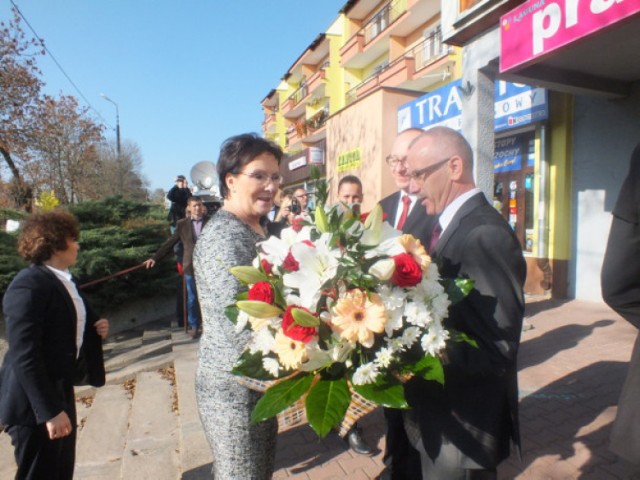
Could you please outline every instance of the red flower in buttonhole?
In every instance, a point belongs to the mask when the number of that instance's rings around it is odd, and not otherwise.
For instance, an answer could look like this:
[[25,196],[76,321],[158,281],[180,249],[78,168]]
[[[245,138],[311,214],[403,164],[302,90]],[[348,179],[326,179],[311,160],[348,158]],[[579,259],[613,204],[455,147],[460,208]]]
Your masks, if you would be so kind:
[[302,306],[290,305],[287,308],[282,318],[282,325],[283,333],[290,338],[305,343],[309,343],[312,339],[318,335],[317,331],[315,327],[304,327],[295,323],[291,310],[297,308],[315,316],[318,316]]
[[273,269],[273,267],[265,258],[261,259],[261,266],[264,271],[267,275],[272,275]]
[[291,227],[295,232],[298,232],[302,230],[303,224],[302,222],[304,221],[302,217],[297,217],[293,219]]
[[392,257],[395,263],[395,270],[391,279],[392,283],[401,287],[413,287],[422,281],[422,269],[420,265],[411,254],[403,253]]
[[288,254],[285,258],[282,266],[284,270],[290,272],[294,272],[299,270],[299,262],[296,260],[291,251],[290,250]]
[[272,286],[269,282],[260,281],[256,283],[252,286],[248,292],[248,300],[257,301],[261,301],[269,304],[273,303],[275,296]]

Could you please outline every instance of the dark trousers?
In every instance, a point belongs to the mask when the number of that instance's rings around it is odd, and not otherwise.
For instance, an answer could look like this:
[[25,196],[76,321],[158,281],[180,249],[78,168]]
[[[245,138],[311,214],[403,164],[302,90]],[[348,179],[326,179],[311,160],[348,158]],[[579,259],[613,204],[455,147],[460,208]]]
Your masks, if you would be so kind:
[[384,408],[383,411],[387,424],[386,441],[386,446],[383,461],[387,470],[390,474],[389,478],[392,480],[419,480],[421,476],[420,454],[411,444],[405,431],[402,410],[388,408]]
[[10,435],[14,449],[15,460],[18,467],[15,480],[71,480],[73,476],[75,461],[76,423],[75,401],[73,395],[73,387],[66,403],[68,407],[65,410],[71,421],[72,431],[70,435],[59,439],[50,440],[45,424],[34,426],[27,426],[15,425],[5,426],[6,432]]
[[445,438],[443,438],[439,453],[435,458],[431,458],[427,453],[422,438],[422,433],[412,411],[405,411],[403,416],[407,435],[413,447],[420,453],[421,473],[422,480],[497,480],[497,469],[485,469],[476,464],[476,468],[461,468],[462,460],[462,454],[459,449]]

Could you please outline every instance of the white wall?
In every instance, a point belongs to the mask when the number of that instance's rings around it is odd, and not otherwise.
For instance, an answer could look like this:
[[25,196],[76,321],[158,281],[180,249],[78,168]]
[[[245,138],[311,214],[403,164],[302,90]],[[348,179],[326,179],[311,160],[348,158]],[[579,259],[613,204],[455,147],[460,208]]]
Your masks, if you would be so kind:
[[570,296],[580,299],[601,301],[600,272],[611,222],[611,213],[624,178],[627,174],[631,152],[640,140],[640,85],[637,85],[630,97],[617,100],[608,100],[595,97],[576,97],[574,117],[573,162],[573,220],[575,236],[573,243],[569,274]]

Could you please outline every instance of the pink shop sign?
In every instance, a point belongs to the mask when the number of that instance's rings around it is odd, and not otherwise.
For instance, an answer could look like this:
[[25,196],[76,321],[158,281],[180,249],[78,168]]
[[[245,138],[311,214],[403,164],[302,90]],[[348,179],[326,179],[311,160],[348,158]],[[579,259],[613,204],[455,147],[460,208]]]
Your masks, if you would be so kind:
[[640,12],[640,0],[529,0],[500,18],[501,40],[500,71],[505,72],[564,47],[579,39],[586,37]]

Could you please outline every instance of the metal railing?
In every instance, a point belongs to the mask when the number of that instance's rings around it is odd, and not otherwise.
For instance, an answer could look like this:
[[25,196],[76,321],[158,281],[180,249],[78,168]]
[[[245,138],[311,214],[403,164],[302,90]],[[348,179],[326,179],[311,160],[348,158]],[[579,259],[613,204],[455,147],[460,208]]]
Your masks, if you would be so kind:
[[357,91],[366,84],[376,79],[383,73],[408,58],[414,58],[415,66],[416,71],[422,68],[436,59],[441,57],[449,53],[450,47],[441,41],[442,38],[440,26],[421,42],[390,63],[383,64],[378,67],[367,77],[361,82],[347,91],[345,100],[348,105],[357,99]]
[[306,81],[303,81],[298,89],[297,89],[286,99],[291,101],[292,107],[297,105],[301,100],[307,96],[308,92]]
[[365,45],[372,41],[391,25],[400,16],[407,11],[407,0],[391,0],[367,22],[363,28],[357,33],[364,33],[364,43]]

